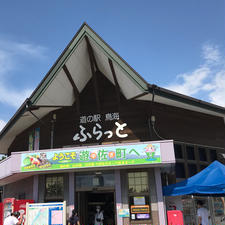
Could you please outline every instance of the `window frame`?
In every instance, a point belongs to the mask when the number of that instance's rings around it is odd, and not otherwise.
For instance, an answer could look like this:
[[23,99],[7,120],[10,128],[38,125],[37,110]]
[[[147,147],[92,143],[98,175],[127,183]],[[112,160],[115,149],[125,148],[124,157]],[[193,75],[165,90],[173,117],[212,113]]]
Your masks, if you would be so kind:
[[[45,187],[44,194],[44,198],[45,202],[52,201],[63,201],[64,197],[65,180],[65,175],[63,174],[46,174],[45,177],[45,184],[44,189]],[[47,180],[50,178],[57,178],[57,179],[61,177],[62,179],[62,193],[60,196],[57,192],[55,196],[54,195],[52,196],[48,196],[47,193]],[[57,182],[55,183],[58,183],[58,179]]]
[[[131,206],[132,204],[130,199],[136,197],[145,197],[145,201],[147,200],[149,202],[145,202],[145,206],[146,205],[149,205],[150,209],[151,207],[151,200],[150,191],[149,172],[146,170],[131,170],[127,172],[127,178],[128,200],[129,209],[131,209]],[[146,192],[129,192],[129,174],[132,173],[141,173],[139,172],[144,172],[146,173],[147,181],[147,185],[148,191]],[[133,223],[137,223],[144,222],[144,224],[147,220],[147,224],[150,221],[152,221],[152,216],[151,209],[149,213],[149,218],[147,219],[132,219],[131,214],[130,212],[130,221]]]

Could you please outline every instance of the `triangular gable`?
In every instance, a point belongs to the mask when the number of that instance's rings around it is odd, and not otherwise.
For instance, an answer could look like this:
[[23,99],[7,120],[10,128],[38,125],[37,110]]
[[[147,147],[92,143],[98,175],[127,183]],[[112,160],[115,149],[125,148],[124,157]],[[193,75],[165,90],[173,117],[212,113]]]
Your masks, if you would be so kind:
[[76,87],[77,95],[82,92],[86,85],[93,75],[93,71],[91,70],[90,55],[88,51],[87,40],[88,40],[94,55],[97,64],[102,74],[106,76],[109,81],[115,85],[115,81],[110,66],[109,59],[112,62],[115,72],[120,91],[124,96],[125,98],[129,99],[144,95],[148,93],[148,83],[139,75],[108,45],[85,23],[84,23],[71,41],[62,53],[41,82],[31,95],[29,99],[26,100],[0,133],[0,153],[7,153],[8,148],[18,134],[19,134],[37,122],[37,118],[41,119],[42,118],[51,112],[64,106],[72,106],[77,99],[74,93],[74,87],[66,75],[64,67],[69,71],[72,81]]
[[88,39],[92,49],[99,69],[114,85],[115,83],[108,59],[112,60],[116,76],[119,84],[120,90],[127,99],[130,99],[148,92],[148,83],[140,76],[115,52],[86,24],[83,24],[78,32],[66,48],[62,54],[30,98],[32,105],[59,106],[71,106],[76,100],[73,94],[73,88],[68,80],[63,67],[65,64],[79,92],[80,93],[92,76],[87,42],[86,37]]

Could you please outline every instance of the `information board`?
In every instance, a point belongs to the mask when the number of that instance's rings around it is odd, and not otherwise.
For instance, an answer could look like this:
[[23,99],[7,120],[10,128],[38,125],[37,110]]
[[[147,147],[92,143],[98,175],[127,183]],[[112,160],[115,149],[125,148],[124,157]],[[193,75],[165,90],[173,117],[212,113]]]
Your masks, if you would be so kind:
[[54,203],[27,203],[26,208],[26,225],[66,225],[66,203],[64,202],[56,202]]

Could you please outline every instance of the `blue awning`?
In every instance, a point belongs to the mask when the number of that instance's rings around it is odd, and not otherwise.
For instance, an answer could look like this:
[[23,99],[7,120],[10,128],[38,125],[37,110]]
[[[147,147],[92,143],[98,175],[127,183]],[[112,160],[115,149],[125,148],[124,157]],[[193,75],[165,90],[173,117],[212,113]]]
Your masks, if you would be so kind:
[[212,163],[206,168],[197,174],[181,182],[167,186],[163,186],[163,194],[166,196],[190,195],[195,195],[224,196],[225,194],[225,166],[219,162],[215,161]]

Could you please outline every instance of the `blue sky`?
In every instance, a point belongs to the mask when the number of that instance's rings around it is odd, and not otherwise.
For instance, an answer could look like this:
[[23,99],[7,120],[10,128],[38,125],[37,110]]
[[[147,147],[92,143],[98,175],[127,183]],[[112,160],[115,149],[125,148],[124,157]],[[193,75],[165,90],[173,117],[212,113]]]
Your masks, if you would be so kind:
[[225,106],[225,4],[225,0],[187,0],[139,0],[116,0],[112,1],[98,0],[63,0],[41,0],[37,1],[27,0],[9,1],[1,1],[0,10],[0,130],[39,83],[82,24],[85,21],[124,59],[149,83],[168,88],[178,92],[220,105]]

